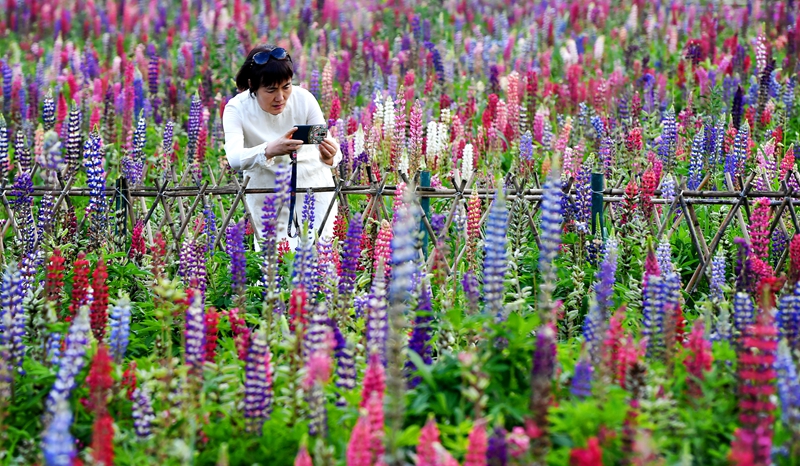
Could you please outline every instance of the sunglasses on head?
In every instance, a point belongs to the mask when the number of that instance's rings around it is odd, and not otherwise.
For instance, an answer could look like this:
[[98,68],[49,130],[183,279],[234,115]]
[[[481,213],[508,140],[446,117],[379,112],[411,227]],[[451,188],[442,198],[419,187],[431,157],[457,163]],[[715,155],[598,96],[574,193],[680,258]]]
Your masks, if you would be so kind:
[[287,51],[283,48],[278,47],[268,52],[266,51],[259,52],[254,55],[252,59],[252,63],[258,65],[262,65],[268,62],[271,58],[277,60],[291,60],[290,56]]

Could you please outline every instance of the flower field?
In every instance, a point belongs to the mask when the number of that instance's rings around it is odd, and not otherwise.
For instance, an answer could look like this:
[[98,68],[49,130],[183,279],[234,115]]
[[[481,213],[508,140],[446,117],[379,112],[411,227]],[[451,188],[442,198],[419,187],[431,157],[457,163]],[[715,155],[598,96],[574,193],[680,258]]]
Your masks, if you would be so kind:
[[[800,123],[795,87],[800,69],[800,6],[794,1],[680,1],[355,0],[3,1],[0,19],[0,260],[0,465],[180,464],[324,466],[687,465],[800,465],[800,221],[800,179],[794,154]],[[278,213],[290,200],[290,167],[282,165],[261,209],[251,212],[242,199],[250,179],[227,166],[221,112],[236,93],[234,76],[252,47],[269,42],[290,51],[295,83],[315,95],[344,156],[334,175],[339,205],[332,238],[315,234],[313,196],[296,193],[304,225],[296,250],[276,237]]]

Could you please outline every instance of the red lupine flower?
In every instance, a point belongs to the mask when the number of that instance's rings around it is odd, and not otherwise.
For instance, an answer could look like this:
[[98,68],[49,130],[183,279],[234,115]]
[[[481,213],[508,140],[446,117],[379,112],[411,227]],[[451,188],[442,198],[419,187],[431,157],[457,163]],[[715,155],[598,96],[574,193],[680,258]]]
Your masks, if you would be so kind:
[[112,361],[107,348],[104,344],[98,346],[98,350],[94,357],[91,368],[87,377],[86,381],[90,389],[90,400],[89,407],[98,417],[106,413],[106,399],[113,384],[113,380],[111,376],[111,363]]
[[586,448],[573,448],[570,452],[570,466],[603,466],[602,459],[602,452],[597,437],[592,437],[588,439]]
[[138,219],[134,227],[132,232],[131,243],[131,248],[129,253],[129,257],[133,259],[139,259],[145,252],[145,242],[143,233],[144,225],[142,219]]
[[239,315],[240,311],[237,307],[229,311],[228,316],[231,328],[238,353],[239,360],[245,361],[249,347],[250,337],[251,330],[246,325],[244,318]]
[[636,183],[631,179],[625,189],[622,209],[622,213],[620,221],[620,225],[626,225],[632,218],[633,213],[636,209],[638,205],[639,189]]
[[217,344],[218,332],[219,314],[214,307],[210,307],[205,314],[205,323],[206,337],[205,335],[204,361],[213,362],[215,358],[215,352]]
[[114,433],[113,420],[109,414],[106,413],[95,419],[92,435],[92,457],[97,465],[114,466],[114,454],[113,443]]
[[646,220],[650,219],[652,215],[654,206],[653,205],[652,199],[655,193],[657,181],[655,173],[652,169],[648,169],[642,177],[640,197],[641,201],[641,208]]
[[60,296],[64,286],[64,266],[65,258],[61,253],[60,249],[56,248],[50,257],[47,267],[47,271],[44,292],[47,301],[54,303],[58,306],[61,296]]
[[301,330],[300,339],[308,328],[307,313],[308,315],[307,304],[308,295],[303,286],[301,285],[292,289],[289,308],[289,328],[293,334],[299,324]]
[[789,278],[791,286],[794,286],[800,278],[800,234],[795,234],[792,238],[789,246],[790,268]]
[[689,337],[686,349],[690,352],[685,361],[686,368],[690,376],[687,381],[689,393],[694,397],[700,397],[701,391],[697,379],[703,380],[705,372],[710,370],[713,359],[710,341],[706,340],[704,336],[704,324],[702,320],[698,319],[695,323]]
[[157,280],[161,276],[165,264],[166,254],[166,243],[161,232],[158,232],[153,240],[155,244],[150,249],[152,260],[152,265],[153,273]]
[[121,386],[127,388],[126,395],[128,399],[132,399],[133,393],[137,387],[136,366],[136,361],[131,361],[123,374]]
[[767,260],[769,252],[769,232],[770,210],[769,199],[765,198],[758,198],[755,203],[756,204],[750,219],[750,224],[749,226],[751,239],[752,249],[754,256],[763,260]]
[[89,261],[85,259],[85,254],[80,251],[73,265],[72,295],[69,310],[69,315],[66,320],[70,322],[77,313],[80,307],[86,304],[87,298],[87,294],[89,283]]
[[654,250],[650,246],[646,255],[644,266],[644,271],[643,282],[647,283],[647,281],[651,275],[655,275],[660,276],[661,272]]
[[90,315],[92,332],[97,340],[101,342],[103,341],[105,334],[108,317],[108,304],[109,300],[108,287],[106,282],[108,275],[104,258],[101,257],[97,264],[92,276],[93,300],[91,304]]

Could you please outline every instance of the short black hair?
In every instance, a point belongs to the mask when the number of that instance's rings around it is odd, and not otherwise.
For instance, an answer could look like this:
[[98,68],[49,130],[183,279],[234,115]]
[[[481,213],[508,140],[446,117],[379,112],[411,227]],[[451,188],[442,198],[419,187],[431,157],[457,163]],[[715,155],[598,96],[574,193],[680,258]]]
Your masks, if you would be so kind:
[[256,64],[253,60],[253,56],[260,52],[270,52],[276,48],[273,44],[255,46],[248,54],[246,59],[237,74],[235,79],[237,90],[240,91],[249,90],[251,95],[255,94],[260,87],[265,87],[280,84],[293,78],[293,64],[290,56],[287,60],[282,60],[270,59],[267,63],[260,65]]

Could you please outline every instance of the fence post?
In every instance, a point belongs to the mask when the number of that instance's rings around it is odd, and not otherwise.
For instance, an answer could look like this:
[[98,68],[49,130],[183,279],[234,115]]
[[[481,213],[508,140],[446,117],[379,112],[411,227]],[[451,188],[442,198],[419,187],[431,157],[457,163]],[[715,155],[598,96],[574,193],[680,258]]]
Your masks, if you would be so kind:
[[603,241],[606,237],[606,233],[604,227],[603,208],[604,173],[591,173],[591,188],[592,192],[591,201],[591,228],[592,234],[596,236],[596,225],[598,221]]
[[[426,260],[428,257],[428,241],[429,241],[427,229],[424,224],[424,220],[420,220],[420,230],[423,234],[422,241],[422,247]],[[420,187],[427,188],[431,186],[431,172],[426,170],[420,173]],[[427,216],[430,221],[430,198],[426,197],[422,197],[420,201],[423,211],[423,215]]]

